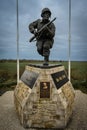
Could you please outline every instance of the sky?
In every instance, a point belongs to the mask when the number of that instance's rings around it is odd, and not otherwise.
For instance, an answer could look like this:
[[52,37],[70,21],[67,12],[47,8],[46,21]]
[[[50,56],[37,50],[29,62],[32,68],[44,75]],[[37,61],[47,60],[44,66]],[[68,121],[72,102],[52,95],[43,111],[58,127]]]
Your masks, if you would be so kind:
[[[68,39],[69,35],[69,0],[18,0],[18,4],[19,10],[18,8],[19,15],[18,20],[19,18],[19,59],[28,59],[39,60],[43,60],[43,57],[38,54],[35,42],[29,43],[29,40],[33,35],[29,32],[28,25],[39,18],[41,18],[41,10],[46,7],[47,7],[51,10],[52,14],[51,19],[55,17],[57,17],[56,21],[54,21],[54,23],[56,27],[56,33],[55,35],[53,48],[49,51],[51,51],[50,56],[50,60],[68,60],[69,58],[69,43]],[[17,57],[17,19],[16,0],[0,0],[0,59],[16,59]],[[71,60],[80,61],[87,61],[87,0],[71,0],[71,47],[70,56]]]

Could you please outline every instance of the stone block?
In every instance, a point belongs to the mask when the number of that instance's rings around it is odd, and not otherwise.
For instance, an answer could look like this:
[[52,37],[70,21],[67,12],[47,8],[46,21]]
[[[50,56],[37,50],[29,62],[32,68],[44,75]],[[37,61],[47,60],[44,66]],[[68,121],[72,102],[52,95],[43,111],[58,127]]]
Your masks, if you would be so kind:
[[75,96],[73,87],[69,80],[68,81],[67,75],[65,71],[64,66],[60,65],[40,66],[42,65],[27,65],[24,72],[20,79],[20,81],[16,87],[14,91],[14,101],[17,113],[19,117],[21,124],[26,128],[50,128],[65,128],[72,114],[73,108],[74,98]]

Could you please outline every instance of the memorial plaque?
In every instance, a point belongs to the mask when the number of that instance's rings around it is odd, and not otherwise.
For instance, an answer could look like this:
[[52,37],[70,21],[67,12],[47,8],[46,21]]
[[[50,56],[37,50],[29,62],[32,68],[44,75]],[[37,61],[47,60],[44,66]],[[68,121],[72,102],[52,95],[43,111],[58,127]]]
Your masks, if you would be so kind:
[[21,75],[21,80],[32,89],[35,82],[39,74],[31,71],[25,70],[22,76]]
[[40,98],[50,98],[50,82],[40,82]]
[[65,72],[66,71],[61,71],[59,72],[58,72],[51,74],[52,77],[56,87],[58,89],[64,85],[65,83],[69,81]]

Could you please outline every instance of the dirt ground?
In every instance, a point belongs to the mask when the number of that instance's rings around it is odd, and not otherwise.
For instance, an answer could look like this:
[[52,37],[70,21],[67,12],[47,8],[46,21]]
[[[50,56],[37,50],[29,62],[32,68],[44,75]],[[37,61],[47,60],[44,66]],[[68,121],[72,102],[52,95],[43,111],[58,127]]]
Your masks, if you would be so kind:
[[[20,124],[18,117],[17,117],[14,105],[13,95],[13,91],[8,91],[1,96],[0,97],[0,130],[37,130],[39,129],[35,129],[24,129]],[[85,94],[78,90],[79,91],[75,91],[76,97],[75,95],[75,100],[73,112],[72,116],[67,126],[64,130],[87,130],[87,94]],[[51,129],[48,129],[47,130],[50,130]],[[55,129],[58,130],[60,129]],[[45,129],[43,129],[43,130],[45,130]],[[41,130],[41,129],[38,130]]]

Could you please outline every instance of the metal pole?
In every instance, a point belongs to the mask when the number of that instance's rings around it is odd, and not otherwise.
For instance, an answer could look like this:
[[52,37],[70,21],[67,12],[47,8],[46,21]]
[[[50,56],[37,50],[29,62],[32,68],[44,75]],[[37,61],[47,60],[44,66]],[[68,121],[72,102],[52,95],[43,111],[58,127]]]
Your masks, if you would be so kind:
[[70,81],[71,79],[71,63],[70,59],[71,53],[71,0],[69,0],[69,55],[68,68],[68,77]]
[[18,0],[16,0],[16,4],[17,16],[17,85],[19,82],[19,27],[18,14]]

